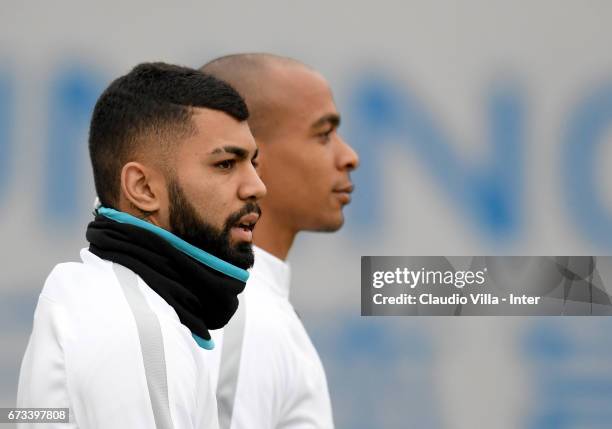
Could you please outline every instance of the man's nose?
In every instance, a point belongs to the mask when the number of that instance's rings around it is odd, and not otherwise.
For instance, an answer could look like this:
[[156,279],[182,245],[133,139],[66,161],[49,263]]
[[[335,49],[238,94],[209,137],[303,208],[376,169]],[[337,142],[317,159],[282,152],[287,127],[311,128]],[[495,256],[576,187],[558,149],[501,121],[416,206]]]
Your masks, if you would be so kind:
[[265,185],[257,173],[254,167],[251,166],[248,172],[244,182],[239,190],[239,197],[244,200],[258,200],[262,198],[267,194],[267,190]]
[[359,165],[359,157],[355,150],[338,135],[339,144],[339,148],[337,160],[337,166],[340,170],[344,170],[351,171],[356,169]]

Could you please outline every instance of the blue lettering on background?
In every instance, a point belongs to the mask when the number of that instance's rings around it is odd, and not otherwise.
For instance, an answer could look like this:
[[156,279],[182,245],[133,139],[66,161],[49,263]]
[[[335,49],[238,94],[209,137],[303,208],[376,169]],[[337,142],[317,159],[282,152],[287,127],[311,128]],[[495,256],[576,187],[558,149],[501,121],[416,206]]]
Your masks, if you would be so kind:
[[578,228],[582,230],[589,239],[596,243],[609,246],[612,241],[612,215],[601,199],[602,194],[601,189],[603,185],[598,178],[596,161],[606,133],[612,125],[612,84],[608,83],[585,97],[578,105],[569,119],[567,136],[562,147],[562,168],[561,172],[567,198],[569,214],[573,217]]
[[52,80],[50,90],[49,127],[49,142],[47,152],[47,179],[45,183],[45,217],[59,224],[68,224],[81,215],[82,207],[80,203],[81,185],[88,182],[85,177],[91,174],[86,162],[87,144],[87,132],[94,104],[102,89],[101,80],[95,71],[86,68],[74,66],[60,73]]
[[[532,397],[525,421],[527,429],[572,429],[576,428],[601,429],[610,427],[612,419],[612,410],[601,405],[609,403],[612,399],[612,378],[610,374],[610,353],[612,346],[610,331],[610,322],[605,318],[595,318],[588,320],[580,321],[580,326],[562,319],[537,321],[529,325],[523,335],[518,336],[521,340],[523,356],[526,360],[523,366],[530,374]],[[588,365],[576,365],[577,362],[588,362]]]
[[[520,230],[523,211],[524,155],[524,110],[521,94],[514,89],[499,87],[489,93],[485,110],[488,124],[488,148],[483,161],[473,162],[464,158],[436,116],[431,114],[408,86],[385,77],[371,75],[361,80],[350,89],[345,110],[348,126],[347,140],[359,151],[362,162],[354,177],[359,195],[348,209],[347,217],[367,231],[374,232],[374,228],[385,228],[382,214],[384,184],[381,176],[390,144],[397,144],[413,153],[458,210],[492,239],[516,238]],[[48,117],[49,121],[43,189],[46,220],[63,225],[78,219],[89,202],[81,201],[83,185],[91,183],[86,146],[86,134],[93,105],[102,88],[103,80],[96,69],[74,66],[53,74],[49,89]],[[612,84],[608,83],[584,98],[572,112],[561,147],[561,181],[569,213],[577,228],[592,242],[610,246],[612,242],[612,213],[603,200],[602,184],[596,174],[598,156],[612,118]],[[12,76],[0,69],[0,199],[5,202],[7,193],[11,188],[15,153],[15,97]],[[419,204],[420,194],[396,196],[408,200],[410,204]]]
[[[433,381],[434,348],[431,339],[418,323],[403,323],[399,320],[370,318],[366,320],[357,316],[340,316],[333,319],[334,329],[329,329],[329,324],[321,324],[322,329],[314,333],[313,340],[322,357],[328,371],[328,380],[333,403],[338,406],[334,417],[339,428],[366,429],[386,427],[400,428],[409,427],[435,429],[443,427],[438,410]],[[376,370],[372,370],[373,361],[377,365]]]
[[0,70],[0,201],[6,201],[6,193],[9,187],[9,182],[12,170],[12,158],[13,154],[12,147],[12,143],[14,123],[13,109],[14,105],[14,96],[11,78],[6,71]]
[[[494,239],[508,238],[516,235],[520,226],[521,203],[523,176],[523,117],[524,111],[520,94],[515,90],[497,86],[489,95],[487,111],[490,126],[488,156],[483,164],[470,163],[462,159],[453,148],[452,141],[405,85],[396,83],[383,77],[376,76],[362,79],[352,92],[352,96],[346,106],[350,121],[346,139],[359,152],[362,162],[360,167],[354,174],[355,181],[362,198],[356,198],[350,213],[361,226],[383,225],[381,212],[383,188],[381,172],[386,166],[384,145],[392,141],[412,148],[427,167],[437,182],[461,210]],[[398,198],[408,199],[411,204],[419,204],[419,195],[398,195]]]

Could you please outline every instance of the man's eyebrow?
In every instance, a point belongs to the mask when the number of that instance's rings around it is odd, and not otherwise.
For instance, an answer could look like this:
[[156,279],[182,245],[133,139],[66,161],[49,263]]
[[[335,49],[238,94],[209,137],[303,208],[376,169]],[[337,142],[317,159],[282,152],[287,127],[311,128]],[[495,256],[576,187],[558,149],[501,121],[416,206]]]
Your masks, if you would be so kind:
[[225,153],[230,153],[236,155],[240,159],[245,159],[248,157],[249,151],[241,147],[228,145],[229,146],[225,146],[216,148],[210,152],[210,155],[213,155]]
[[339,115],[335,113],[331,113],[323,116],[314,122],[310,128],[315,129],[319,128],[324,125],[329,124],[335,128],[336,128],[340,125],[341,119]]

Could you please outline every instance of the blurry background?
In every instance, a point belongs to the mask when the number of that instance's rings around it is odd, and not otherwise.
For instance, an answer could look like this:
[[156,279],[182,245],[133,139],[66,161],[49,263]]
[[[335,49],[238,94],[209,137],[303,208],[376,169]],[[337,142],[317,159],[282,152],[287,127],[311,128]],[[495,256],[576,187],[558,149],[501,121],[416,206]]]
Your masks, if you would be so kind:
[[612,426],[612,321],[606,318],[362,318],[359,314],[360,255],[593,255],[609,253],[612,246],[612,75],[612,4],[603,0],[563,1],[464,1],[292,2],[183,2],[170,6],[161,1],[37,2],[2,0],[0,7],[0,363],[0,407],[13,406],[20,363],[31,328],[33,310],[44,279],[56,263],[78,259],[94,196],[86,139],[92,105],[106,84],[141,61],[161,60],[197,67],[218,55],[247,51],[266,51],[297,58],[322,72],[330,81],[343,117],[342,134],[360,152],[362,167],[353,175],[357,187],[343,230],[335,235],[303,234],[290,256],[293,272],[292,300],[319,350],[328,375],[338,428],[551,428],[603,428]]

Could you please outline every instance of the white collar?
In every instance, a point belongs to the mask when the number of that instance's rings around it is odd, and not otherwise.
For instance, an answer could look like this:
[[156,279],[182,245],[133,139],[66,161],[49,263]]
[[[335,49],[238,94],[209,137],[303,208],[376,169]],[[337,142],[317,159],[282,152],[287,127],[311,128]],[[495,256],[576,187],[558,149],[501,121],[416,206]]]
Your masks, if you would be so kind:
[[264,283],[270,287],[272,291],[288,300],[290,289],[290,267],[288,263],[284,261],[256,246],[253,247],[255,258],[255,262],[250,274],[251,278],[255,281]]
[[98,266],[108,268],[112,266],[110,261],[103,259],[89,251],[89,248],[82,248],[80,251],[80,257],[84,264],[89,264],[94,266]]

